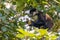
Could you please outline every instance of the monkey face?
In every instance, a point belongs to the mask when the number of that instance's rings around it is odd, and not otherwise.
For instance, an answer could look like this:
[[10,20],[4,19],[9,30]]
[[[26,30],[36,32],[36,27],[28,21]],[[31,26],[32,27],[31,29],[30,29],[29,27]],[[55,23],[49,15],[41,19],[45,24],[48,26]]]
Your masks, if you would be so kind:
[[36,11],[32,13],[33,15],[34,16],[38,14],[38,13],[37,9]]
[[38,19],[38,16],[36,15],[31,18],[35,21],[39,20]]
[[32,8],[30,11],[30,17],[35,16],[38,12],[39,11],[35,8]]
[[37,12],[34,12],[30,14],[30,16],[34,21],[38,20]]
[[34,11],[30,13],[30,17],[36,16],[38,13],[37,9],[36,11]]
[[29,15],[34,21],[38,20],[38,15],[37,17],[38,11],[39,10],[33,9],[30,10],[30,15]]

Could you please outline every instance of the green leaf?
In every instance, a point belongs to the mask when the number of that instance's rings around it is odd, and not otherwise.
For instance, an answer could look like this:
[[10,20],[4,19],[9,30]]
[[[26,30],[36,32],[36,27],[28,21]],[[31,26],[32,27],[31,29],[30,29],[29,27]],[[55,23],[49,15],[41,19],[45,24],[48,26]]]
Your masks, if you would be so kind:
[[26,37],[22,34],[17,34],[16,37],[19,38],[23,38]]
[[39,29],[38,31],[40,34],[40,36],[46,35],[48,33],[47,30],[48,29]]
[[1,27],[1,30],[4,32],[8,31],[7,30],[7,28],[5,27]]

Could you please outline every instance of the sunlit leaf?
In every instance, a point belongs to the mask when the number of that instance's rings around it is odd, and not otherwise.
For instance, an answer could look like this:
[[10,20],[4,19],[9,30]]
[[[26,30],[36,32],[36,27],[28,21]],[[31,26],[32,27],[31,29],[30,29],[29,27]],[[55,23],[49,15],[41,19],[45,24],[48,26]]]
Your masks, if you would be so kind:
[[40,29],[38,30],[40,33],[40,35],[46,35],[48,33],[47,30],[48,29]]
[[25,36],[22,34],[17,34],[16,37],[20,38],[24,38]]

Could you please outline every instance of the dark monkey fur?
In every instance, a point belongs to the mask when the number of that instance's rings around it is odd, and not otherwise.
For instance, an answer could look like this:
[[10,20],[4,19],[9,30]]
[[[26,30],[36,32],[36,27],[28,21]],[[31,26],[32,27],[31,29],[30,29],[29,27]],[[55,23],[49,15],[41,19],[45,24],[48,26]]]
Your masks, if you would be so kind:
[[43,14],[43,12],[39,11],[34,8],[33,7],[30,11],[30,17],[37,16],[37,20],[35,21],[30,21],[32,22],[28,25],[36,27],[40,29],[40,28],[42,25],[44,29],[49,28],[47,29],[51,29],[53,25],[53,21],[51,17],[47,14]]

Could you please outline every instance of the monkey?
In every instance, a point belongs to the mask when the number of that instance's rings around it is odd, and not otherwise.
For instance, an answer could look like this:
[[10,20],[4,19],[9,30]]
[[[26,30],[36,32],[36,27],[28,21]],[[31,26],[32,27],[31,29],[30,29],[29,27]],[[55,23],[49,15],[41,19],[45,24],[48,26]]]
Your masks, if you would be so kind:
[[47,14],[43,14],[43,12],[36,9],[37,8],[32,8],[30,11],[30,17],[37,16],[37,19],[35,21],[31,21],[31,24],[30,22],[29,26],[33,26],[38,28],[39,29],[40,29],[42,25],[45,30],[47,28],[50,29],[53,27],[53,22],[52,17],[49,17],[51,16],[46,13]]

